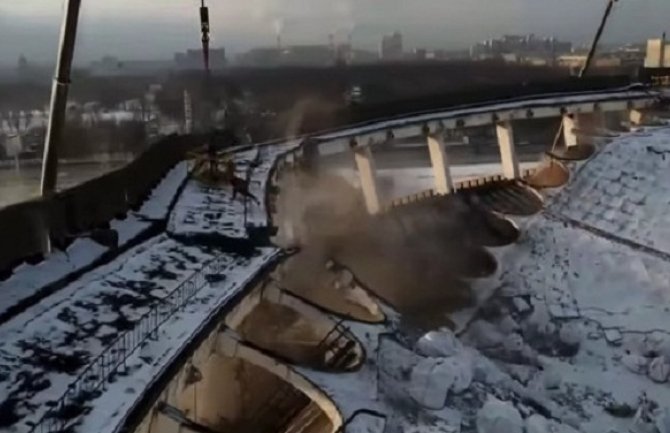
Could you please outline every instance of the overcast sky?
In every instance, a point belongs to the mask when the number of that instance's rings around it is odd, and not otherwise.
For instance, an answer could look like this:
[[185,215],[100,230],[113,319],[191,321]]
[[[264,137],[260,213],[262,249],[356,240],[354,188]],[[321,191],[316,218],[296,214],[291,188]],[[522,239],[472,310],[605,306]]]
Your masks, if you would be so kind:
[[[579,43],[590,41],[607,0],[208,0],[212,17],[213,44],[237,52],[254,46],[274,44],[275,30],[281,28],[285,44],[327,43],[329,33],[335,33],[342,41],[351,30],[355,45],[367,48],[376,48],[383,34],[398,30],[404,34],[406,47],[451,48],[464,48],[476,41],[506,33],[535,33],[539,35],[553,35]],[[127,59],[150,59],[171,58],[172,52],[199,45],[198,0],[83,0],[77,62],[88,62],[105,54],[115,55]],[[0,0],[0,64],[14,65],[22,52],[32,61],[52,61],[55,55],[63,4],[63,0]],[[620,0],[603,40],[611,42],[639,41],[658,36],[666,28],[670,31],[670,0]]]

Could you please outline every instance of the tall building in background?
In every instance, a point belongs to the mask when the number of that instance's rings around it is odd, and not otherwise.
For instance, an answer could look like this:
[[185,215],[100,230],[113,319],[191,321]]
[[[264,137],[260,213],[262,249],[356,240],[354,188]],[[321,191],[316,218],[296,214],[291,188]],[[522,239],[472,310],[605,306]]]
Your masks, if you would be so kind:
[[665,37],[658,39],[651,39],[647,41],[646,57],[644,63],[644,67],[651,68],[670,67],[670,47],[666,42]]
[[381,59],[386,61],[391,60],[399,60],[403,58],[403,38],[401,33],[397,31],[390,35],[385,35],[382,40],[380,54]]

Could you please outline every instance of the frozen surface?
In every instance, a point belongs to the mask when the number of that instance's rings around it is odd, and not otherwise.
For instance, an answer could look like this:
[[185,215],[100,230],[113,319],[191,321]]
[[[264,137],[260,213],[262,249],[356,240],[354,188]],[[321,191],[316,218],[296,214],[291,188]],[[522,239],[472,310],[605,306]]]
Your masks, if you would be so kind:
[[24,264],[16,268],[11,277],[4,281],[0,282],[0,314],[5,313],[10,308],[39,292],[42,288],[62,279],[72,273],[89,265],[109,249],[89,239],[78,239],[69,246],[65,252],[57,251],[49,255],[41,262],[35,265]]
[[246,238],[245,217],[245,206],[242,197],[233,198],[230,188],[221,188],[206,185],[192,178],[187,183],[174,208],[168,224],[168,230],[172,235],[186,236],[216,234],[232,238]]
[[627,135],[614,141],[604,151],[585,166],[578,178],[573,181],[564,193],[560,194],[550,208],[551,212],[596,228],[621,238],[670,254],[670,128],[659,128],[650,133],[646,132]]
[[137,216],[130,214],[124,220],[115,219],[110,222],[110,227],[118,233],[118,244],[123,245],[135,239],[151,227],[152,223],[147,221],[140,220]]
[[[167,367],[183,346],[225,302],[240,291],[267,264],[276,258],[280,251],[273,248],[256,249],[252,257],[244,257],[220,249],[195,242],[184,243],[172,238],[166,233],[145,241],[104,265],[88,273],[14,317],[0,327],[0,431],[27,432],[33,423],[39,420],[88,366],[121,335],[134,328],[153,307],[176,304],[180,299],[172,293],[179,286],[199,275],[196,295],[161,327],[159,340],[148,342],[128,360],[128,368],[109,383],[98,400],[84,399],[84,411],[93,411],[81,421],[77,431],[88,432],[114,431],[118,423],[159,373]],[[190,180],[168,220],[174,233],[229,234],[233,237],[245,237],[244,208],[236,205],[227,190],[208,188]],[[118,232],[120,243],[126,243],[142,233],[155,221],[167,218],[170,204],[187,175],[186,162],[176,166],[161,182],[139,212],[110,224]],[[87,239],[79,239],[64,253],[54,254],[41,268],[22,266],[14,277],[22,276],[34,287],[66,271],[89,264],[107,250]],[[260,189],[253,190],[264,198],[266,183],[275,159],[282,153],[295,148],[298,142],[290,142],[256,154],[248,170]],[[264,210],[257,218],[259,225],[267,222]]]
[[236,175],[241,178],[249,180],[249,191],[255,199],[246,198],[239,194],[234,199],[232,188],[228,186],[210,186],[193,179],[188,181],[176,204],[167,228],[172,234],[186,236],[216,234],[231,238],[243,238],[247,236],[246,227],[251,226],[262,227],[267,225],[268,217],[265,202],[265,192],[269,176],[276,159],[282,154],[295,148],[299,142],[292,141],[280,145],[276,145],[248,150],[235,155]]
[[144,390],[166,369],[179,353],[181,347],[197,334],[201,328],[215,313],[223,305],[233,296],[243,289],[262,267],[276,258],[279,250],[271,248],[263,248],[258,251],[257,255],[249,259],[238,258],[233,256],[229,257],[227,268],[223,271],[226,278],[222,281],[206,285],[189,301],[184,310],[180,311],[161,327],[158,341],[150,341],[128,359],[128,372],[109,385],[101,396],[87,404],[91,411],[74,431],[83,433],[94,432],[100,433],[113,432],[128,412],[141,397]]
[[[135,322],[155,304],[166,300],[170,292],[217,255],[216,251],[205,247],[185,246],[162,235],[130,250],[110,263],[91,272],[4,324],[0,329],[0,350],[7,358],[8,375],[0,383],[0,396],[6,396],[3,400],[13,402],[8,410],[19,418],[36,420],[47,408],[43,404],[59,397],[82,370],[108,345],[121,333],[133,328]],[[229,266],[235,262],[231,256]]]

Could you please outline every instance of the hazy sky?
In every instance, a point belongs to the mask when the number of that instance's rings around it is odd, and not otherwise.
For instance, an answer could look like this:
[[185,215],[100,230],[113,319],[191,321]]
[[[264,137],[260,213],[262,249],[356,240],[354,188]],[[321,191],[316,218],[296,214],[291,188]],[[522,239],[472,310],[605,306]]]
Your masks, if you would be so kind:
[[[208,0],[212,16],[213,45],[223,45],[231,51],[239,51],[253,46],[273,44],[276,28],[282,28],[284,43],[327,43],[328,33],[335,33],[341,40],[353,29],[354,44],[368,48],[376,47],[383,34],[397,30],[403,32],[407,47],[419,46],[453,48],[465,47],[478,40],[507,33],[535,33],[541,35],[552,35],[577,42],[590,41],[607,0]],[[170,58],[175,51],[199,45],[198,0],[83,0],[80,34],[77,49],[77,60],[84,63],[108,53],[129,59],[147,59]],[[34,61],[51,61],[54,57],[64,0],[0,0],[0,64],[15,64],[21,52]],[[666,28],[670,31],[670,0],[620,0],[603,40],[612,42],[638,41],[657,36]]]

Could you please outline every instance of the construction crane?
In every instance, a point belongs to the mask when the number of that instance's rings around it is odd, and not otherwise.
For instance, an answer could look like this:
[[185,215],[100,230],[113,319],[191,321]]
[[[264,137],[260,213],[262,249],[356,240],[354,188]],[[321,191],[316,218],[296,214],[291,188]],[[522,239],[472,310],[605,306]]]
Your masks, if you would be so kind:
[[[593,40],[591,46],[584,63],[578,75],[579,79],[585,76],[589,69],[595,56],[599,42],[601,38],[607,23],[610,17],[615,4],[619,0],[608,0],[608,2],[600,23]],[[556,149],[564,130],[563,122],[562,121],[555,136],[552,147],[552,154]]]
[[619,0],[608,0],[607,6],[596,33],[588,54],[584,64],[582,68],[579,73],[579,77],[581,78],[585,75],[589,68],[595,55],[598,45],[605,27],[615,4]]
[[201,26],[202,40],[203,58],[205,71],[207,77],[209,77],[210,71],[209,51],[210,33],[210,29],[209,10],[205,3],[205,0],[201,0],[200,15]]

